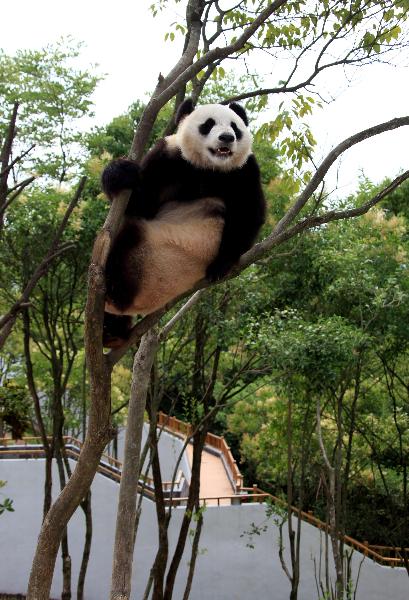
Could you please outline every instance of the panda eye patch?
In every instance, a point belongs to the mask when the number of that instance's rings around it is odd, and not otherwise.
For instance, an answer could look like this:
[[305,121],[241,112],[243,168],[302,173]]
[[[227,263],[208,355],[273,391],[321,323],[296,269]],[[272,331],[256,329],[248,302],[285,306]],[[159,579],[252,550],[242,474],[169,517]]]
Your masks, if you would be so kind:
[[231,122],[231,126],[236,136],[236,139],[239,141],[242,137],[242,132],[234,122]]
[[200,134],[204,135],[208,135],[215,124],[215,121],[211,118],[209,118],[203,123],[199,126],[199,130]]

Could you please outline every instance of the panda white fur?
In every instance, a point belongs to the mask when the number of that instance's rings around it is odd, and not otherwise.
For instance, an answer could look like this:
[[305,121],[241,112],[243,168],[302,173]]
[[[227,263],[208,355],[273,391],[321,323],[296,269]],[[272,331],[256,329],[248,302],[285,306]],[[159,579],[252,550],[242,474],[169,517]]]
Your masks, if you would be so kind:
[[204,277],[213,280],[223,277],[252,245],[265,217],[265,203],[260,181],[259,169],[251,150],[252,140],[245,111],[241,106],[233,103],[228,106],[217,104],[204,105],[194,108],[191,100],[186,100],[179,109],[176,120],[178,127],[175,134],[159,140],[144,158],[140,166],[127,159],[118,159],[109,164],[102,176],[103,189],[111,200],[122,188],[132,190],[122,227],[115,241],[106,265],[106,312],[117,317],[106,315],[104,327],[104,342],[106,346],[114,346],[126,339],[131,323],[130,317],[137,314],[146,315],[156,310],[187,290]]

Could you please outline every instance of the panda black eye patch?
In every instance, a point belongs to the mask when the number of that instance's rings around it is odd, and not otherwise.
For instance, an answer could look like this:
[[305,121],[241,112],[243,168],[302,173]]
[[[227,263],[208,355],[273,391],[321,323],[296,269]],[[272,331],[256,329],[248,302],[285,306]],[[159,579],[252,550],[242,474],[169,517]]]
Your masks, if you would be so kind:
[[237,126],[234,122],[231,122],[231,126],[236,136],[236,139],[239,141],[242,137],[242,132]]
[[215,124],[215,121],[211,118],[209,118],[203,123],[199,126],[199,130],[200,134],[204,135],[208,135]]

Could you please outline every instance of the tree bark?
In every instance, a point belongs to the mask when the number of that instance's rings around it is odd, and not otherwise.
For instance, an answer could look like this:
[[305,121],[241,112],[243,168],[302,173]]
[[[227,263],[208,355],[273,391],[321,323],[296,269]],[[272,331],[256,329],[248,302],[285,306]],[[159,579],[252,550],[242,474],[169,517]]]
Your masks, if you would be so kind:
[[43,512],[43,519],[44,519],[51,505],[52,485],[52,453],[48,439],[42,415],[40,402],[35,383],[33,367],[31,358],[30,343],[31,336],[30,317],[28,308],[23,309],[23,331],[24,351],[27,383],[33,402],[37,426],[40,432],[45,455],[45,472],[44,489]]
[[13,108],[4,142],[1,150],[0,159],[0,235],[3,227],[4,217],[4,207],[6,203],[8,188],[7,184],[9,172],[8,166],[12,151],[13,143],[16,132],[16,126],[19,103],[15,101]]
[[131,591],[131,584],[133,557],[134,552],[137,497],[138,484],[141,465],[140,460],[141,443],[147,392],[150,380],[150,373],[158,345],[158,337],[154,331],[150,330],[144,335],[134,360],[133,375],[127,422],[124,457],[120,485],[113,560],[111,588],[111,600],[129,600]]
[[336,470],[330,463],[325,447],[322,435],[321,424],[321,414],[320,401],[317,399],[317,435],[320,448],[328,478],[328,495],[327,493],[328,508],[329,532],[333,554],[336,576],[336,600],[342,600],[344,596],[343,558],[340,551],[339,542],[339,533],[337,527],[338,520],[337,509],[337,483]]
[[189,569],[186,586],[184,591],[183,600],[188,600],[190,593],[194,575],[197,557],[198,556],[199,544],[203,523],[203,512],[200,507],[199,503],[197,503],[195,511],[197,516],[198,514],[197,522],[192,545],[192,549],[191,556],[189,564]]
[[200,471],[202,454],[207,432],[207,430],[205,426],[194,435],[193,442],[192,474],[187,503],[179,534],[178,540],[176,546],[166,579],[165,591],[163,596],[164,600],[171,600],[173,595],[173,590],[177,573],[183,554],[194,508],[198,502],[200,491]]
[[82,560],[78,578],[77,591],[77,600],[84,600],[84,594],[85,578],[89,560],[92,538],[92,514],[91,495],[91,491],[88,491],[88,493],[81,505],[85,515],[86,532]]
[[63,531],[72,515],[87,493],[94,477],[103,451],[111,436],[110,401],[112,364],[104,353],[102,344],[103,318],[105,299],[104,268],[112,241],[117,232],[130,195],[128,190],[117,196],[110,210],[103,228],[95,241],[89,272],[88,297],[86,309],[85,336],[86,356],[90,380],[90,411],[87,435],[75,469],[67,484],[45,518],[39,537],[36,551],[33,561],[26,600],[49,600],[49,596],[57,553]]

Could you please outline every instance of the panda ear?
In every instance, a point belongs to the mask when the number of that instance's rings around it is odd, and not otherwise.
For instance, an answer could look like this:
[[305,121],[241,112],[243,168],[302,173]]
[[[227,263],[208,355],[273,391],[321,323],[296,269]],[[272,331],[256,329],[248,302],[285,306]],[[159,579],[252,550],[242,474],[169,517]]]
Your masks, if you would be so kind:
[[240,104],[233,102],[229,104],[229,108],[235,112],[243,121],[246,126],[248,126],[248,118],[245,110]]
[[193,112],[194,108],[193,100],[190,98],[186,98],[180,105],[178,109],[176,114],[175,121],[176,125],[180,125],[179,124],[184,117]]

